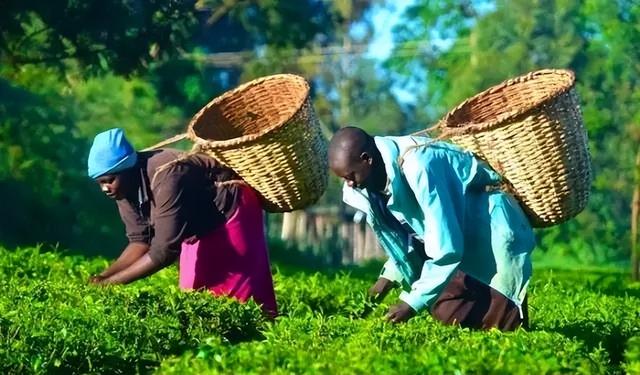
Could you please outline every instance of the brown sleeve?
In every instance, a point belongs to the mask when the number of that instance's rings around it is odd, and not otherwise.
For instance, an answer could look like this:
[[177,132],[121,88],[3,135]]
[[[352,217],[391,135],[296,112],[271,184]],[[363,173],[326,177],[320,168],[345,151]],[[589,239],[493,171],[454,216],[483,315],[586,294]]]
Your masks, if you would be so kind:
[[162,172],[152,188],[155,204],[155,209],[152,214],[152,218],[154,227],[154,234],[151,243],[149,255],[154,262],[163,265],[168,265],[174,262],[180,254],[181,244],[184,239],[187,235],[188,221],[188,198],[186,190],[188,182],[185,175],[170,170],[166,172]]
[[151,239],[151,229],[147,220],[142,217],[131,203],[124,199],[117,201],[117,204],[120,215],[125,227],[127,237],[130,243],[135,242],[149,243]]

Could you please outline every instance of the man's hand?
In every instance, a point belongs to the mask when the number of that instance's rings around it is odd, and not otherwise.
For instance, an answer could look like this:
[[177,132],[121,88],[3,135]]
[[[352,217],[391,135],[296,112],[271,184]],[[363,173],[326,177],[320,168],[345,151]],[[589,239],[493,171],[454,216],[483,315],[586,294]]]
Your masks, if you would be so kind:
[[378,302],[384,299],[385,296],[395,287],[395,283],[385,278],[380,277],[372,287],[368,290],[368,294],[374,302]]
[[400,302],[390,307],[386,315],[387,321],[394,323],[398,323],[407,321],[416,314],[412,307],[405,302],[401,300]]

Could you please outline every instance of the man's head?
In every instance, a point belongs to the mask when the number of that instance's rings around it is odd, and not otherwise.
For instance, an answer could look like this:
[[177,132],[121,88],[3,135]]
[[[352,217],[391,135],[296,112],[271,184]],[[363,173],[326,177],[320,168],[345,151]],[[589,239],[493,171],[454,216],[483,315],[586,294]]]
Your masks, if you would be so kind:
[[383,190],[386,182],[386,174],[381,156],[376,146],[373,138],[363,130],[355,127],[345,127],[337,131],[330,142],[329,149],[329,164],[332,171],[339,177],[344,179],[350,187],[363,189],[364,188],[378,190]]
[[88,176],[95,180],[100,186],[102,191],[109,197],[113,199],[121,199],[128,195],[133,189],[135,185],[132,171],[137,161],[137,154],[125,137],[123,129],[118,128],[114,128],[96,135],[90,150],[88,160]]

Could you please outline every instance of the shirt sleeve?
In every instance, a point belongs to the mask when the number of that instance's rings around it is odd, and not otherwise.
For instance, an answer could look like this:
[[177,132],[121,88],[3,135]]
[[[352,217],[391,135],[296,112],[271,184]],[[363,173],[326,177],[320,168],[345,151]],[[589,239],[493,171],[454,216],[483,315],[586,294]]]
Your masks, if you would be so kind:
[[459,191],[460,184],[456,184],[456,177],[448,165],[447,160],[432,153],[426,154],[421,152],[421,157],[415,157],[406,161],[403,167],[406,179],[418,202],[424,215],[425,225],[425,252],[429,259],[424,262],[419,279],[412,284],[410,291],[401,293],[400,299],[409,304],[416,312],[430,307],[444,288],[461,261],[464,247],[464,242],[460,218],[463,214],[462,195]]
[[151,241],[149,255],[154,262],[166,266],[174,262],[179,256],[181,249],[181,244],[187,235],[188,219],[187,196],[186,187],[187,183],[185,175],[168,170],[158,177],[152,188],[155,206],[152,216],[154,228],[154,235]]
[[386,279],[397,283],[402,284],[403,279],[402,275],[395,265],[391,259],[389,259],[384,264],[379,276]]
[[133,205],[126,200],[118,200],[117,204],[120,216],[125,226],[126,233],[129,243],[136,242],[149,243],[151,238],[151,229],[148,221],[141,216]]

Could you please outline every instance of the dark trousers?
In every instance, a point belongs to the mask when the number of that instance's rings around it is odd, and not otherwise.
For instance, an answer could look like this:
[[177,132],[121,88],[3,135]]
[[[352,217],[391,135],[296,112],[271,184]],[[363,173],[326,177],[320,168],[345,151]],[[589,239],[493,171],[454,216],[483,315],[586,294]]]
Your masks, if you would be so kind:
[[513,302],[494,289],[480,282],[463,272],[458,270],[436,301],[431,310],[431,315],[445,324],[459,325],[463,327],[478,329],[498,328],[503,331],[512,331],[519,327],[528,328],[528,314],[527,299],[525,298],[522,308],[523,317],[521,318],[519,309]]

